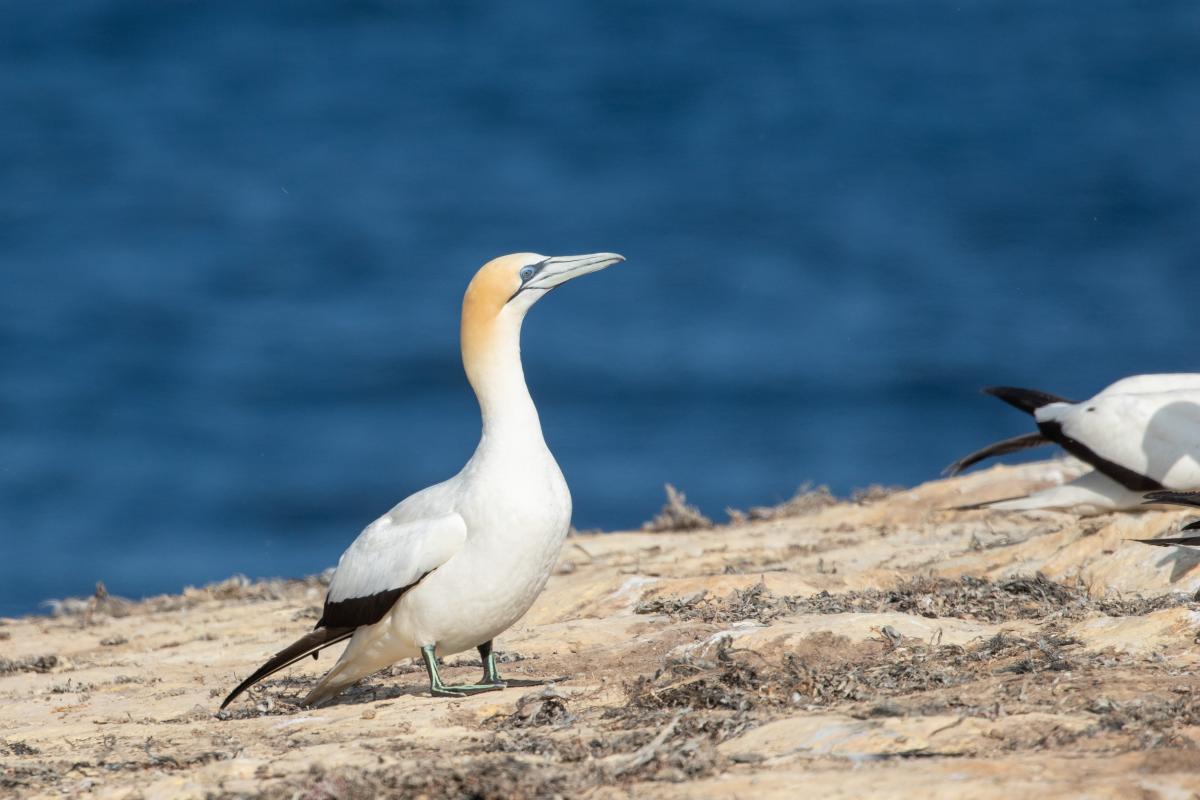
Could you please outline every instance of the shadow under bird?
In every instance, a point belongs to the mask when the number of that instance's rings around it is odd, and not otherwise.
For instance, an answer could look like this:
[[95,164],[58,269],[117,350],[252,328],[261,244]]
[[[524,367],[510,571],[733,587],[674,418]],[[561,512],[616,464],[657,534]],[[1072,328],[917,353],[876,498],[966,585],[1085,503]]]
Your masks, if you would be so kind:
[[[324,648],[349,639],[342,656],[302,701],[307,705],[322,705],[359,679],[404,658],[423,658],[433,696],[457,697],[504,688],[492,648],[493,639],[525,614],[545,585],[567,533],[572,509],[568,486],[543,437],[538,414],[526,386],[520,356],[520,332],[526,312],[549,291],[568,281],[625,260],[612,252],[559,258],[524,253],[499,257],[478,270],[465,293],[461,322],[462,364],[481,408],[482,434],[477,449],[462,470],[452,478],[413,494],[364,529],[341,557],[330,584],[321,617],[315,629],[275,655],[228,694],[222,708],[256,682]],[[479,684],[447,685],[440,678],[436,658],[477,647],[485,670]]]
[[1140,506],[1147,491],[1200,489],[1200,373],[1138,375],[1119,380],[1088,400],[1076,403],[1041,391],[1011,387],[987,387],[983,391],[1034,417],[1038,431],[994,443],[970,454],[949,466],[945,473],[954,476],[984,459],[1054,443],[1091,466],[1094,470],[1066,483],[1024,496],[991,501],[965,507],[1016,510],[1068,508],[1087,514]]

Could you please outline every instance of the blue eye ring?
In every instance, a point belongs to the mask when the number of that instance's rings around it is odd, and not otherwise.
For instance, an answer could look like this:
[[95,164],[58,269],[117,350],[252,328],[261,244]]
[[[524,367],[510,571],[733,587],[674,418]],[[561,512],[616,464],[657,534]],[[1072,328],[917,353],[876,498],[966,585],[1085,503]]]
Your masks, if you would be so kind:
[[525,282],[533,278],[536,273],[536,269],[532,266],[525,266],[520,270],[519,275],[522,281]]

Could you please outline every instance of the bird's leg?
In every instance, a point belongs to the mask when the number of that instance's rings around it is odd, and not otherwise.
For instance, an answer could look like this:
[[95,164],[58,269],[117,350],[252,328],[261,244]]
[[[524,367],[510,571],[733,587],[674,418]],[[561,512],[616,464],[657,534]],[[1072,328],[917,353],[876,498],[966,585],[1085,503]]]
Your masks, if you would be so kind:
[[494,653],[492,647],[493,642],[489,640],[478,647],[484,670],[484,675],[480,684],[499,688],[518,687],[527,687],[543,685],[567,680],[571,676],[563,676],[541,679],[514,679],[506,681],[499,676]]
[[422,649],[422,656],[429,674],[431,688],[431,692],[434,696],[449,697],[463,697],[482,692],[500,690],[507,686],[502,682],[486,682],[478,684],[445,685],[438,674],[434,645],[424,645]]
[[499,677],[492,641],[490,640],[478,646],[477,650],[479,652],[484,671],[483,677],[481,681],[481,685],[490,685],[504,688],[508,685]]
[[442,681],[438,672],[434,645],[424,645],[422,649],[422,656],[429,676],[431,693],[435,696],[450,697],[460,697],[465,695],[446,686]]

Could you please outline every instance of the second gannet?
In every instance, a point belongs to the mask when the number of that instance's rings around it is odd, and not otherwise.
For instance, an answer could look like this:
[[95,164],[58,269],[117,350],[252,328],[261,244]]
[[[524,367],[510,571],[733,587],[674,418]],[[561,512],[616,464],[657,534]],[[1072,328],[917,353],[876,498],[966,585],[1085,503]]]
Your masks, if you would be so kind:
[[[525,383],[520,356],[520,331],[527,310],[549,291],[567,281],[625,260],[612,252],[552,258],[524,252],[497,258],[480,269],[468,286],[462,306],[461,345],[463,366],[481,408],[482,434],[476,451],[457,476],[411,495],[364,529],[339,559],[317,628],[275,655],[230,693],[222,708],[255,682],[325,647],[350,639],[340,658],[302,701],[308,706],[326,702],[357,680],[403,658],[423,658],[433,695],[455,697],[504,688],[492,649],[493,639],[521,618],[544,587],[568,530],[572,507],[567,484],[544,440],[538,415]],[[445,685],[439,676],[436,658],[477,647],[485,669],[478,684]]]
[[1089,514],[1141,506],[1145,492],[1165,489],[1184,490],[1200,488],[1200,373],[1134,375],[1116,382],[1088,400],[1076,403],[1041,391],[1008,387],[988,387],[984,391],[1035,417],[1037,431],[990,445],[963,458],[946,469],[951,476],[989,457],[1054,443],[1094,468],[1072,481],[1025,496],[983,503],[977,506],[1011,510],[1066,508]]

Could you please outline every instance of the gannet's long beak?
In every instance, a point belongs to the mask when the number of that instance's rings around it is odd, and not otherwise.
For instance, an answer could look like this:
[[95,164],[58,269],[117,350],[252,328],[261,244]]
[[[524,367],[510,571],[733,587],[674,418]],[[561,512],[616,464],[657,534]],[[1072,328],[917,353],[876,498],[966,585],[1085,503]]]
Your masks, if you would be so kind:
[[548,290],[579,276],[601,270],[611,265],[625,260],[622,255],[611,253],[595,253],[586,255],[552,257],[545,260],[535,274],[522,288],[532,288]]

